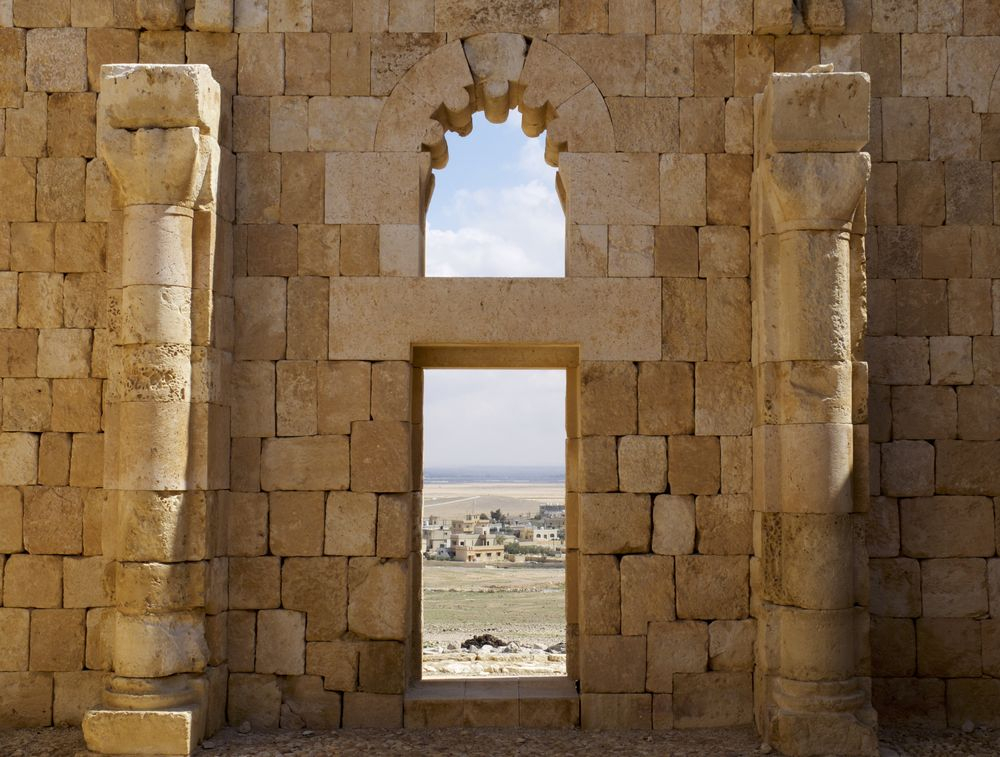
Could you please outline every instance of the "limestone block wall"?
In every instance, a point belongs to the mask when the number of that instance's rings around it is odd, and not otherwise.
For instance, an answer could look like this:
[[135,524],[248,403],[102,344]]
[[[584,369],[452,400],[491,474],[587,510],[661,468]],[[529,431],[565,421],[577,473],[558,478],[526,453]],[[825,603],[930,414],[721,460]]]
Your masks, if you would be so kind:
[[[403,721],[402,693],[414,669],[418,568],[413,552],[419,486],[420,370],[408,351],[410,341],[569,341],[582,344],[566,464],[577,547],[570,561],[572,672],[581,679],[583,725],[661,727],[749,722],[754,658],[751,428],[754,424],[749,235],[755,97],[774,71],[802,71],[824,62],[871,74],[873,100],[867,223],[871,463],[870,570],[872,696],[882,722],[995,723],[1000,701],[996,614],[1000,595],[994,504],[1000,419],[994,307],[1000,255],[1000,95],[992,86],[1000,60],[1000,13],[992,0],[851,0],[794,4],[780,0],[353,0],[0,0],[0,571],[0,727],[77,722],[99,699],[111,663],[117,511],[105,491],[104,434],[115,413],[108,367],[123,239],[107,167],[97,154],[99,66],[111,62],[207,63],[222,88],[220,200],[215,237],[197,240],[210,267],[192,343],[212,365],[197,400],[205,405],[213,532],[205,627],[217,704],[228,697],[228,719],[263,725],[397,725]],[[567,216],[566,281],[516,299],[571,303],[547,313],[548,333],[532,330],[538,318],[481,324],[445,336],[427,311],[404,323],[407,335],[357,329],[375,303],[403,299],[422,273],[422,227],[434,169],[447,170],[445,130],[466,132],[474,109],[500,120],[512,109],[558,167]],[[587,330],[574,332],[573,301],[586,303]]]

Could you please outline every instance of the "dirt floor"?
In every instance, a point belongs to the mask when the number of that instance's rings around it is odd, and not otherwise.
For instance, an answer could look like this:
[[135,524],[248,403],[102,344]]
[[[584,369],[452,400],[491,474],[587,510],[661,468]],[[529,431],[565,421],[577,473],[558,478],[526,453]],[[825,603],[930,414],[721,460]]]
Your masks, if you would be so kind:
[[[396,731],[348,730],[327,732],[279,731],[242,733],[226,728],[194,752],[205,757],[330,757],[448,754],[454,757],[619,757],[736,757],[778,752],[761,749],[759,738],[751,728],[647,732],[601,732],[480,729],[412,730]],[[881,734],[880,757],[996,757],[1000,752],[1000,730],[977,729],[973,732],[883,728]],[[79,729],[48,729],[0,731],[0,754],[4,757],[92,757],[86,750]]]

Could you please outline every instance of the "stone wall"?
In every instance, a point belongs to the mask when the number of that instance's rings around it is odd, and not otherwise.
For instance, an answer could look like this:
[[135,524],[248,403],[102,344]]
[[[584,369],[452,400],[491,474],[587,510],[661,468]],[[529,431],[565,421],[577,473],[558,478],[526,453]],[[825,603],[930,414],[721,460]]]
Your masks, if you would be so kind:
[[[222,88],[220,188],[213,236],[194,238],[207,275],[193,306],[192,365],[202,357],[190,401],[203,407],[207,497],[204,520],[206,579],[192,603],[202,609],[216,721],[228,691],[228,720],[263,726],[399,725],[404,721],[403,691],[419,656],[416,532],[420,461],[420,362],[410,358],[411,343],[571,343],[581,345],[571,372],[567,462],[572,544],[568,613],[572,674],[581,680],[584,727],[679,727],[751,721],[760,564],[755,554],[751,431],[755,421],[750,242],[755,101],[774,72],[802,72],[819,63],[871,74],[871,182],[867,196],[871,509],[868,525],[872,651],[859,641],[859,672],[871,669],[873,701],[883,722],[996,723],[1000,700],[1000,592],[993,496],[999,494],[1000,352],[994,335],[994,277],[1000,278],[1000,95],[992,86],[1000,60],[1000,12],[992,0],[561,0],[188,0],[0,0],[0,374],[3,378],[0,444],[0,727],[76,722],[101,699],[111,661],[120,539],[114,450],[104,448],[115,429],[114,355],[124,242],[122,204],[98,149],[100,65],[111,63],[205,63]],[[566,280],[538,283],[416,281],[422,274],[423,221],[435,169],[447,170],[445,130],[467,133],[473,110],[502,121],[512,108],[528,133],[546,140],[546,158],[558,166],[567,219]],[[469,357],[471,364],[531,365],[537,354]],[[469,305],[490,301],[508,317],[484,319]],[[854,602],[863,610],[869,598],[862,559]],[[851,419],[865,428],[863,378]]]

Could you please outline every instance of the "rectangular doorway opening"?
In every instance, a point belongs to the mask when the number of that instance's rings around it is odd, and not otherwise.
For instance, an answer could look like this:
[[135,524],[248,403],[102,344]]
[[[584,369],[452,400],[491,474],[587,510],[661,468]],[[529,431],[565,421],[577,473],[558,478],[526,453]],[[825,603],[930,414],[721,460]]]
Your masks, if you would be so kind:
[[550,676],[567,676],[567,515],[566,506],[567,370],[431,369],[423,369],[423,492],[420,528],[422,561],[420,675],[421,679]]

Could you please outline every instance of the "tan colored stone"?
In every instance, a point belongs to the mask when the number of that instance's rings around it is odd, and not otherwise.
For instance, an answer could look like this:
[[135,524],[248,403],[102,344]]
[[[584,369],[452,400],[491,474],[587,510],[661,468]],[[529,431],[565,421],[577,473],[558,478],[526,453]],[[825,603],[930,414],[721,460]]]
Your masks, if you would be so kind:
[[580,683],[582,692],[618,693],[640,692],[645,690],[646,653],[645,637],[640,636],[588,636],[581,637],[581,676]]
[[321,433],[349,433],[353,421],[366,420],[370,419],[371,367],[370,363],[360,362],[337,361],[319,364],[318,373],[318,427]]
[[672,693],[675,673],[692,672],[704,672],[707,668],[708,660],[709,628],[708,624],[694,621],[676,621],[672,622],[658,622],[650,625],[648,638],[646,686],[649,691]]
[[677,98],[623,97],[609,97],[607,103],[615,133],[616,146],[619,151],[660,153],[675,152],[679,149],[678,134],[678,102]]
[[985,561],[973,558],[947,558],[921,561],[922,612],[924,617],[985,617],[988,613],[988,608]]
[[252,727],[260,729],[277,728],[279,724],[281,701],[281,692],[274,675],[234,673],[229,676],[227,715],[229,722],[250,722]]
[[600,363],[594,362],[583,365],[581,373],[581,429],[583,434],[632,434],[636,427],[636,371],[634,365],[626,363]]
[[583,494],[581,498],[581,549],[586,554],[615,553],[639,553],[648,551],[651,537],[651,503],[648,495],[630,494]]
[[919,676],[962,677],[979,677],[982,672],[982,660],[980,622],[969,618],[918,618],[916,622],[917,654],[917,668]]
[[0,726],[7,728],[33,728],[49,726],[52,721],[52,677],[43,673],[12,672],[0,674],[0,703],[3,715],[0,719]]
[[327,500],[325,540],[324,552],[328,554],[358,556],[369,556],[375,554],[377,500],[374,494],[350,492],[331,492]]
[[[661,222],[657,201],[659,195],[655,156],[647,154],[605,154],[593,153],[588,155],[565,154],[560,159],[560,172],[568,197],[568,217],[574,222],[586,224],[606,224],[614,222],[628,224],[655,224]],[[620,198],[637,198],[636,202],[622,204]]]
[[356,557],[350,560],[348,572],[349,601],[348,608],[348,629],[361,636],[376,639],[403,640],[407,621],[406,609],[408,601],[406,565],[403,561]]
[[694,551],[695,535],[695,498],[672,495],[660,495],[654,499],[652,548],[655,553],[669,555],[690,554]]
[[715,494],[720,488],[720,447],[718,437],[670,436],[668,453],[670,464],[670,492],[675,495],[692,494]]
[[752,536],[752,515],[750,497],[744,494],[724,494],[713,496],[698,496],[696,502],[697,532],[697,551],[701,554],[717,554],[732,555],[749,554],[753,553]]
[[753,717],[753,699],[752,678],[751,673],[732,672],[680,673],[676,676],[673,697],[675,727],[714,727],[731,726],[750,723]]
[[872,612],[876,615],[890,617],[917,617],[920,613],[920,603],[919,566],[915,560],[904,558],[896,559],[875,559],[870,561],[871,601]]
[[382,728],[397,729],[403,726],[403,697],[399,695],[382,694],[359,692],[348,692],[344,695],[343,728]]
[[30,612],[25,609],[3,608],[0,611],[0,660],[0,670],[7,671],[27,671],[29,663],[29,630]]
[[229,560],[229,597],[231,609],[266,609],[280,607],[280,557],[234,557]]
[[324,497],[323,492],[273,492],[269,495],[270,505],[269,532],[271,553],[283,556],[297,556],[320,555],[323,549]]
[[300,675],[304,674],[305,656],[305,636],[306,618],[304,613],[283,610],[264,610],[258,613],[257,629],[256,662],[255,669],[257,673],[275,673],[281,675]]
[[114,575],[111,560],[102,556],[67,558],[63,561],[63,589],[64,593],[63,606],[69,608],[85,608],[104,607],[113,605]]
[[584,555],[580,556],[580,596],[585,609],[581,614],[581,629],[584,634],[618,634],[621,629],[622,612],[620,567],[618,559],[612,555]]
[[353,691],[357,688],[359,668],[359,643],[350,641],[336,641],[332,642],[307,643],[306,673],[321,675],[325,689],[343,691]]
[[674,589],[673,558],[656,555],[635,555],[623,557],[620,564],[622,613],[621,630],[623,635],[646,635],[651,624],[656,625],[658,621],[674,621]]
[[286,558],[282,571],[282,605],[286,608],[306,612],[306,639],[310,641],[324,641],[338,638],[347,629],[347,561],[341,558],[329,557]]
[[34,554],[80,554],[82,546],[83,493],[76,489],[39,487],[27,490],[24,500],[23,536],[26,549]]
[[709,664],[712,670],[750,671],[754,668],[754,647],[756,628],[754,620],[744,620],[740,621],[720,620],[709,624]]
[[700,155],[666,154],[661,156],[659,174],[661,191],[660,196],[661,209],[659,222],[666,225],[692,226],[704,226],[706,222],[706,168],[705,157]]
[[47,609],[33,611],[32,615],[30,649],[30,669],[36,671],[70,671],[82,669],[84,660],[84,630],[85,610],[73,610]]
[[266,491],[282,490],[299,491],[334,490],[347,489],[349,481],[349,446],[346,436],[316,436],[265,439],[261,459],[261,487]]
[[901,500],[899,522],[903,552],[912,557],[990,557],[994,551],[993,533],[990,527],[993,517],[993,502],[987,497],[948,497],[943,496]]
[[0,481],[3,485],[26,485],[35,484],[37,477],[38,437],[27,433],[5,433],[0,436]]
[[677,597],[677,616],[681,618],[702,619],[741,619],[748,615],[748,558],[736,556],[685,555],[675,557]]
[[420,155],[412,155],[389,153],[337,153],[327,155],[326,173],[327,195],[325,222],[342,224],[375,223],[403,224],[419,222],[423,203],[423,189],[429,169],[429,158],[422,159]]
[[402,492],[409,490],[412,486],[411,457],[411,428],[409,423],[393,421],[352,422],[351,447],[351,487],[356,491]]
[[666,490],[667,478],[667,449],[666,440],[661,437],[645,436],[625,436],[620,439],[618,445],[619,477],[619,486],[621,490],[629,492],[647,492],[658,493]]

